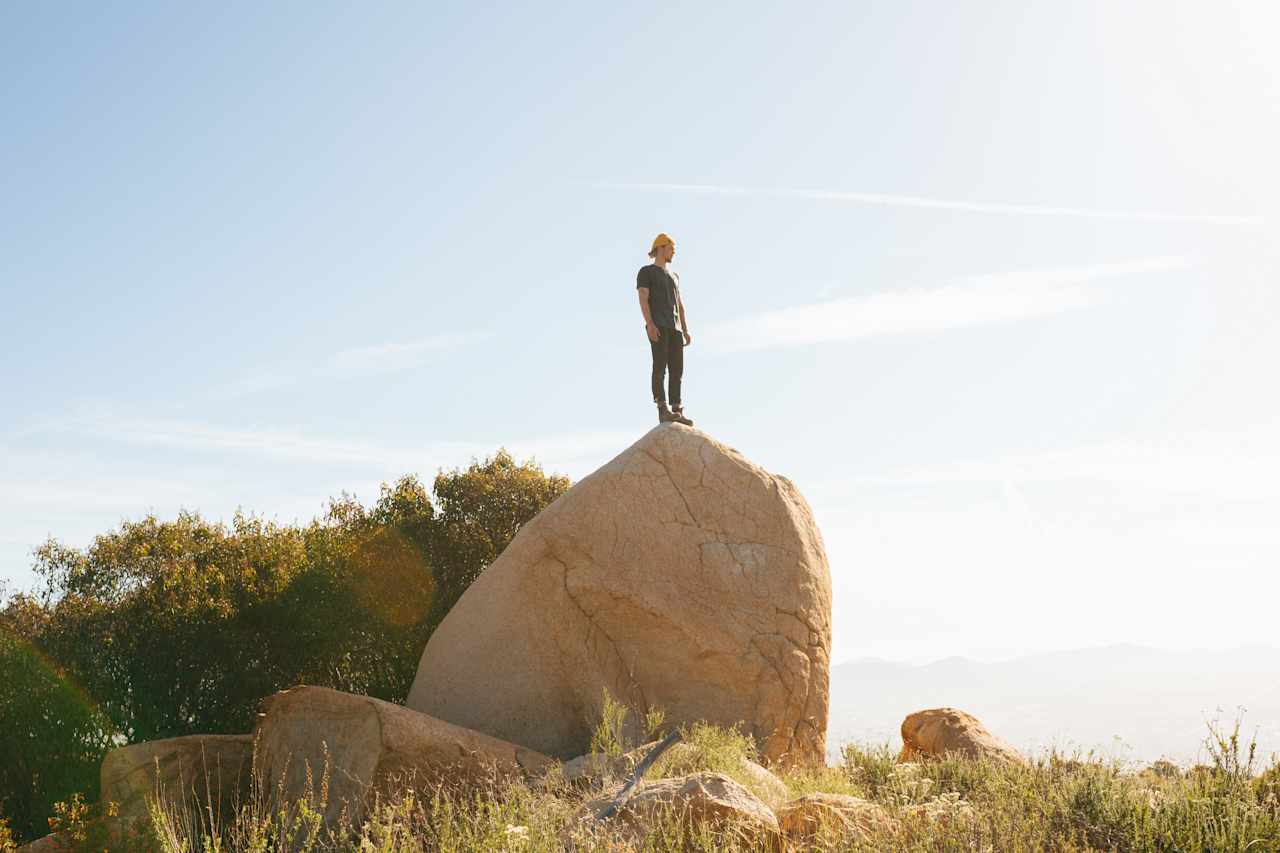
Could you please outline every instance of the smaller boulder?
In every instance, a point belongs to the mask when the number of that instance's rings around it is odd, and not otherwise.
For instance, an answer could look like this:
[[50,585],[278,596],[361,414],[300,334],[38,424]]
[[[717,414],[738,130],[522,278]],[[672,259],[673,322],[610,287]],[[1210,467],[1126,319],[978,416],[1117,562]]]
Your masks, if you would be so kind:
[[745,839],[765,839],[768,846],[777,847],[781,837],[777,819],[768,806],[727,775],[719,773],[698,773],[682,777],[641,783],[624,807],[607,820],[600,817],[613,803],[617,793],[588,801],[575,814],[561,837],[567,847],[574,850],[583,841],[606,835],[628,843],[638,843],[665,818],[674,818],[695,831],[704,827],[739,833]]
[[[725,772],[773,809],[786,802],[789,796],[787,787],[773,772],[752,760],[743,757],[730,768],[709,766],[703,759],[702,751],[690,743],[677,743],[670,748],[648,772],[649,777],[684,776],[702,772]],[[579,789],[601,790],[627,780],[640,762],[658,742],[653,741],[616,757],[595,753],[580,756],[565,763],[562,769],[563,781]]]
[[754,794],[772,809],[776,809],[788,800],[790,793],[789,789],[772,771],[749,759],[745,758],[741,760],[737,775],[740,781]]
[[955,753],[970,758],[980,758],[1013,764],[1027,765],[1027,761],[1016,749],[991,734],[974,716],[957,709],[945,707],[915,712],[906,717],[901,726],[903,748],[897,760],[901,763],[911,762],[920,758],[941,757],[949,753]]
[[898,823],[877,804],[853,796],[830,793],[812,793],[791,801],[778,810],[777,816],[781,831],[788,839],[799,842],[811,842],[817,839],[832,841],[851,835],[863,841],[871,840],[872,835],[897,832]]
[[773,809],[786,802],[790,795],[785,785],[773,772],[745,756],[733,760],[732,766],[716,766],[715,759],[710,759],[698,746],[688,743],[678,743],[659,762],[656,775],[672,777],[702,772],[723,772],[742,785]]
[[168,801],[193,803],[203,815],[209,807],[226,817],[248,797],[253,757],[253,737],[247,735],[192,735],[134,744],[108,751],[100,768],[100,801],[116,803],[118,817],[124,825],[148,818],[147,800],[161,796]]
[[626,776],[634,767],[634,763],[628,761],[629,753],[622,756],[612,756],[601,753],[591,753],[579,756],[564,763],[561,768],[561,778],[567,784],[582,789],[596,789],[604,787]]
[[331,826],[346,806],[355,820],[361,819],[369,795],[393,793],[400,785],[464,787],[486,787],[545,773],[555,761],[540,753],[382,700],[318,687],[300,687],[278,693],[264,701],[264,711],[258,726],[261,762],[268,790],[276,791],[282,780],[285,799],[291,804],[320,790],[327,769],[328,797],[323,817]]

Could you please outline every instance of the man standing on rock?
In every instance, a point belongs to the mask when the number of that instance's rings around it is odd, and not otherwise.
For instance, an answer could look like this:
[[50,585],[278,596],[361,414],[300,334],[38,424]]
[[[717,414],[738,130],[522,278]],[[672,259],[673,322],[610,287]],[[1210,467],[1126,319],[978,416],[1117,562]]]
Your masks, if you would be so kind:
[[[691,343],[677,276],[667,268],[675,253],[674,241],[665,233],[660,233],[655,239],[648,254],[654,262],[641,268],[637,275],[637,291],[652,355],[651,387],[654,401],[658,407],[659,423],[676,422],[691,426],[693,422],[684,416],[681,395],[681,385],[683,370],[683,348]],[[664,389],[664,375],[669,371],[670,409]]]

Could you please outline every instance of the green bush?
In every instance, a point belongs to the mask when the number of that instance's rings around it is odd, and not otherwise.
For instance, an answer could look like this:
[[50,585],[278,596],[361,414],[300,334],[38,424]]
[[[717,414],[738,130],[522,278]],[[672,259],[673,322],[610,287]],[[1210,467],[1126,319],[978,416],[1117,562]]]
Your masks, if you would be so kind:
[[19,840],[28,841],[46,834],[55,803],[80,792],[96,799],[100,761],[111,743],[112,729],[105,715],[53,664],[41,655],[26,641],[0,625],[0,731],[0,813],[7,822],[7,829],[0,826],[0,836],[7,837],[10,831]]
[[331,501],[324,515],[305,526],[280,525],[238,513],[228,526],[185,511],[172,521],[150,517],[124,523],[80,550],[51,540],[36,551],[35,568],[46,584],[40,595],[13,595],[0,612],[0,625],[7,633],[0,664],[16,672],[0,688],[33,734],[11,729],[8,709],[0,718],[0,802],[17,835],[28,840],[55,803],[76,791],[96,799],[97,769],[111,732],[128,744],[196,733],[250,732],[261,698],[302,682],[402,703],[407,694],[428,637],[476,576],[506,547],[519,528],[570,486],[567,478],[546,475],[534,461],[518,464],[503,450],[493,457],[435,477],[433,498],[414,475],[385,486],[370,509],[346,494]]

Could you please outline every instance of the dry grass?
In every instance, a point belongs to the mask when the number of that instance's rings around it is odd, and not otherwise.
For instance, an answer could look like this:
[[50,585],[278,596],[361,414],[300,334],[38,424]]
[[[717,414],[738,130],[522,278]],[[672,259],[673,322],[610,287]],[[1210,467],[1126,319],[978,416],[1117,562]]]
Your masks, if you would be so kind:
[[[888,746],[847,746],[838,766],[781,775],[792,796],[821,791],[848,794],[879,804],[898,825],[795,849],[865,851],[1231,851],[1280,851],[1280,765],[1258,768],[1250,747],[1239,742],[1238,728],[1226,735],[1213,732],[1207,744],[1214,766],[1190,773],[1162,765],[1140,771],[1090,756],[1045,755],[1024,768],[956,758],[900,766]],[[499,786],[465,795],[405,782],[393,796],[378,798],[359,822],[343,818],[333,827],[323,826],[325,780],[316,778],[313,795],[278,807],[279,797],[262,784],[225,819],[205,804],[161,800],[129,847],[173,853],[247,853],[327,851],[501,851],[539,853],[562,850],[565,827],[588,794],[567,785],[555,774],[536,783]],[[730,830],[685,827],[674,813],[658,821],[638,848],[626,848],[608,834],[579,834],[577,850],[769,850],[768,839],[739,837]],[[742,759],[755,757],[751,740],[736,732],[699,724],[684,731],[689,748],[653,767],[651,778],[708,769],[735,775]],[[86,837],[81,848],[102,850],[103,837]]]

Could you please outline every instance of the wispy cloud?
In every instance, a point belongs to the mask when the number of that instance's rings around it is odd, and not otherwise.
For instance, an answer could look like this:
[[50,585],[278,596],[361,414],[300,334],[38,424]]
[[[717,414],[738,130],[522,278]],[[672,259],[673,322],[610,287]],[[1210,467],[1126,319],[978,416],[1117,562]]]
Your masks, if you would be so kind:
[[368,376],[415,368],[429,362],[432,356],[458,349],[486,339],[487,335],[478,331],[437,335],[413,341],[385,343],[345,348],[311,363],[296,361],[261,366],[234,380],[215,389],[211,395],[218,399],[231,398],[270,391],[310,381]]
[[899,290],[795,306],[753,314],[704,327],[702,337],[709,349],[722,352],[743,351],[811,344],[819,342],[932,331],[1016,321],[1090,307],[1104,301],[1106,292],[1092,283],[1103,279],[1183,269],[1189,265],[1183,257],[1157,257],[1090,266],[1000,273],[968,277],[939,287]]
[[635,433],[614,430],[586,431],[533,436],[493,442],[436,440],[409,445],[393,445],[365,440],[311,435],[285,430],[236,428],[182,420],[121,417],[105,414],[97,414],[64,422],[54,430],[134,445],[169,448],[235,457],[267,458],[285,463],[305,463],[359,466],[383,473],[428,472],[440,468],[467,464],[471,459],[490,456],[502,445],[517,458],[535,458],[549,471],[563,472],[575,477],[588,473],[638,438]]
[[865,485],[922,486],[974,483],[1108,483],[1139,491],[1160,491],[1171,494],[1211,496],[1215,502],[1238,501],[1280,501],[1280,443],[1274,439],[1276,423],[1264,423],[1251,428],[1219,433],[1189,433],[1158,435],[1139,440],[1122,440],[1085,446],[1001,455],[993,458],[961,460],[946,464],[901,470],[885,476],[853,476],[850,481]]
[[231,428],[180,420],[100,417],[76,423],[71,430],[90,436],[140,445],[200,451],[249,454],[296,462],[389,466],[410,453],[359,441],[315,437],[287,431]]
[[365,374],[387,372],[409,368],[419,365],[432,353],[459,348],[483,338],[480,334],[472,333],[440,335],[411,342],[381,344],[344,349],[333,355],[325,365],[329,371],[345,375]]
[[1129,221],[1183,223],[1231,226],[1260,226],[1265,224],[1265,218],[1249,215],[1185,214],[1150,211],[1131,211],[1001,203],[976,202],[897,194],[711,185],[704,184],[599,182],[592,185],[595,189],[604,190],[796,199],[869,205],[948,210],[973,213],[1082,218]]

